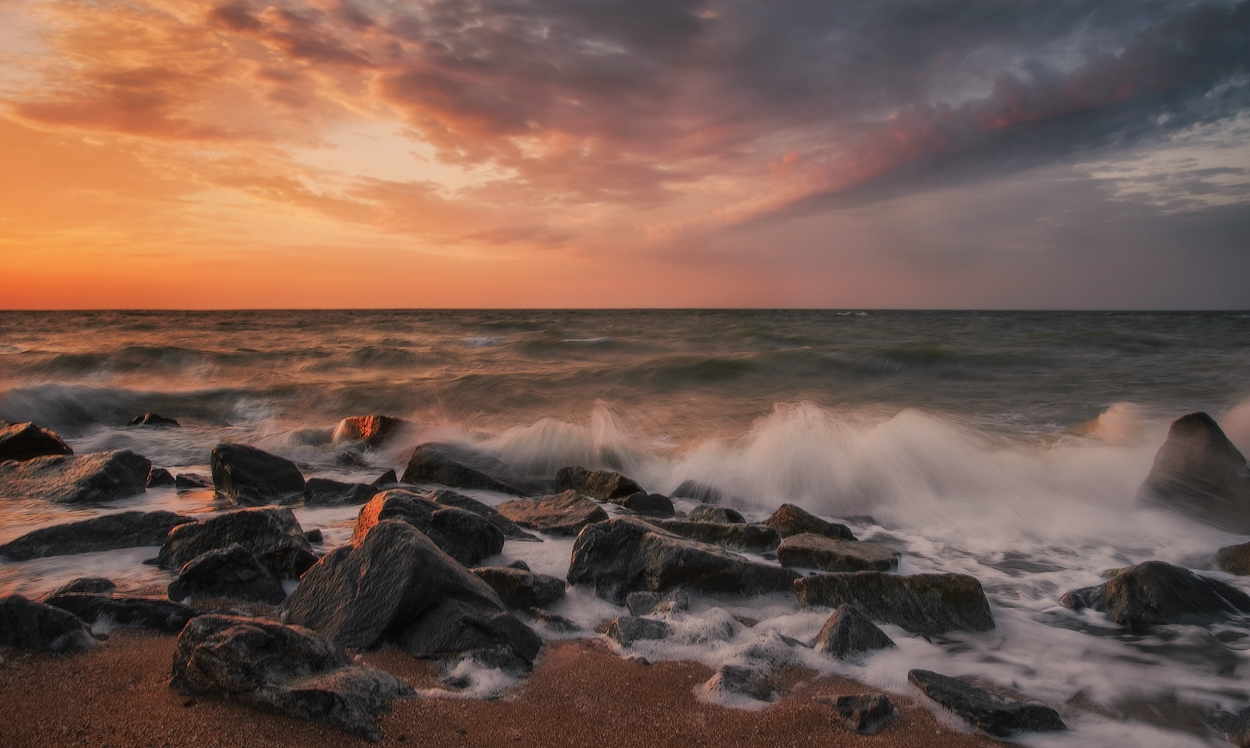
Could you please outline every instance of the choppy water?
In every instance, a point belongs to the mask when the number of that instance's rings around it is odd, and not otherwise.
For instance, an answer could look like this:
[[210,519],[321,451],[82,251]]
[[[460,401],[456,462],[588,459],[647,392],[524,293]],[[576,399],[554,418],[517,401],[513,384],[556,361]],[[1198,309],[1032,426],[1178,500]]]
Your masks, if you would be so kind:
[[[1218,547],[1247,539],[1136,506],[1135,495],[1172,418],[1194,410],[1210,411],[1244,452],[1250,451],[1250,313],[1094,313],[747,311],[326,311],[322,312],[0,313],[0,420],[34,420],[65,435],[77,452],[129,447],[170,469],[206,471],[207,452],[221,440],[248,442],[294,459],[311,475],[366,479],[403,464],[412,445],[430,439],[462,441],[539,475],[570,464],[620,469],[653,491],[667,492],[689,477],[720,487],[750,517],[761,518],[786,500],[830,518],[872,515],[851,525],[860,538],[885,541],[904,553],[900,572],[959,571],[978,576],[991,598],[998,629],[929,642],[886,627],[900,646],[855,666],[798,656],[804,663],[903,692],[910,667],[985,676],[1060,707],[1070,701],[1094,708],[1065,707],[1070,733],[1022,740],[1029,745],[1223,745],[1222,738],[1202,728],[1202,713],[1250,705],[1248,625],[1162,627],[1148,636],[1128,636],[1097,613],[1076,614],[1056,604],[1066,589],[1098,583],[1102,570],[1156,558],[1202,570]],[[811,639],[828,612],[795,612],[792,600],[702,600],[680,625],[678,638],[645,653],[723,662],[793,658],[774,633]],[[75,575],[104,572],[135,582],[162,574],[139,563],[152,549],[140,549],[0,565],[0,589],[36,594]],[[0,498],[0,543],[40,525],[126,508],[217,511],[210,492],[163,489],[104,508],[66,509]],[[403,442],[374,455],[369,469],[339,469],[328,434],[338,418],[369,412],[403,416],[416,425]],[[504,556],[527,559],[536,570],[564,576],[571,540],[508,545]],[[305,527],[324,527],[331,544],[347,538],[355,509],[298,510]],[[591,627],[612,607],[575,592],[560,612]],[[130,430],[123,424],[145,410],[178,418],[184,429]],[[729,611],[762,621],[723,642],[708,641]],[[1208,572],[1249,590],[1245,580]]]

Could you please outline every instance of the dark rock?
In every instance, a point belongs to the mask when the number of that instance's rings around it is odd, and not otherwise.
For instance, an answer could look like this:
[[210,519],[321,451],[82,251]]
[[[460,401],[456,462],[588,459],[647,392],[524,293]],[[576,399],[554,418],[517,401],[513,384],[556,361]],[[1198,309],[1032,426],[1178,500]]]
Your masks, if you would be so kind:
[[176,486],[176,478],[167,469],[163,468],[154,467],[150,469],[145,485],[148,488],[169,487]]
[[1161,624],[1207,624],[1250,612],[1250,596],[1238,589],[1220,581],[1199,576],[1186,569],[1159,561],[1149,561],[1123,570],[1102,585],[1069,591],[1061,598],[1060,603],[1077,611],[1089,608],[1105,613],[1112,621],[1132,629],[1142,629]]
[[1157,453],[1151,470],[1142,486],[1140,496],[1145,503],[1167,507],[1217,527],[1239,533],[1250,533],[1250,475],[1245,458],[1226,436],[1215,421],[1207,413],[1198,412],[1181,417],[1172,423],[1166,440]]
[[16,498],[38,499],[63,504],[75,504],[105,502],[144,492],[151,465],[147,459],[128,450],[82,454],[37,457],[21,461],[0,462],[0,494]]
[[424,497],[444,506],[452,506],[472,512],[486,519],[503,533],[504,538],[518,540],[538,540],[538,538],[522,529],[491,506],[448,489],[434,489]]
[[361,468],[368,467],[369,463],[359,451],[352,449],[348,449],[340,453],[336,458],[336,464],[342,467],[349,468]]
[[730,524],[673,519],[650,521],[656,526],[669,532],[701,542],[713,544],[732,549],[758,553],[763,553],[777,548],[780,539],[776,531],[766,525],[749,523],[734,523]]
[[484,517],[457,507],[438,504],[406,489],[389,489],[378,494],[362,507],[354,528],[352,542],[357,545],[379,522],[387,520],[400,520],[415,527],[432,540],[438,547],[465,566],[472,566],[502,550],[505,540],[502,532]]
[[774,690],[766,675],[754,669],[735,665],[725,664],[720,667],[705,686],[710,692],[719,692],[742,696],[746,696],[759,701],[768,701],[772,699]]
[[540,500],[514,500],[503,502],[497,506],[498,512],[515,524],[552,535],[574,535],[587,525],[608,520],[608,514],[593,501],[571,489],[560,494]]
[[896,646],[894,642],[861,611],[852,604],[844,604],[837,609],[825,623],[816,640],[815,648],[838,659],[850,659],[862,654]]
[[121,626],[151,629],[167,633],[178,633],[187,622],[198,614],[191,608],[163,598],[125,595],[109,593],[66,593],[49,596],[44,600],[47,604],[72,613],[88,624],[95,623],[100,617],[106,617],[114,623]]
[[644,490],[635,481],[618,473],[607,471],[589,471],[581,466],[561,468],[556,474],[556,490],[561,492],[572,490],[578,493],[598,500],[616,503],[630,495]]
[[402,419],[381,415],[347,417],[341,420],[335,428],[332,437],[333,442],[341,442],[345,441],[362,442],[367,446],[376,448],[388,442],[401,431],[406,424]]
[[798,575],[790,570],[751,561],[719,547],[690,540],[662,530],[640,519],[624,517],[585,526],[575,541],[568,578],[570,584],[592,584],[596,595],[617,604],[622,604],[629,592],[642,590],[665,591],[671,588],[683,588],[705,592],[750,595],[790,589]]
[[1230,718],[1223,729],[1227,740],[1238,748],[1250,748],[1250,708],[1246,708]]
[[142,427],[165,428],[175,428],[180,427],[180,423],[176,419],[168,418],[153,413],[145,413],[133,418],[129,423],[130,426]]
[[325,541],[321,529],[315,528],[304,532],[305,539],[311,544],[319,544]]
[[541,649],[542,640],[508,611],[496,593],[408,523],[388,519],[375,525],[359,543],[334,549],[309,570],[283,605],[289,622],[314,628],[330,637],[337,645],[361,650],[393,641],[414,657],[439,657],[479,653],[512,659],[528,667]]
[[685,480],[672,493],[672,498],[687,498],[708,504],[719,504],[723,499],[723,495],[718,489],[692,480]]
[[581,631],[581,628],[574,622],[562,616],[548,612],[540,608],[535,607],[528,610],[529,614],[554,632],[561,633],[569,633]]
[[830,522],[815,516],[795,505],[787,503],[780,506],[765,522],[776,530],[782,539],[795,535],[806,533],[812,533],[835,539],[856,540],[855,536],[846,525]]
[[250,551],[236,543],[222,549],[209,551],[188,562],[181,568],[178,578],[168,586],[168,595],[171,600],[180,601],[189,597],[220,597],[274,604],[280,603],[286,596],[282,583],[272,571],[260,563]]
[[362,504],[367,502],[379,492],[379,488],[369,485],[354,483],[347,483],[321,478],[311,478],[306,481],[303,491],[305,504],[309,506],[336,506]]
[[664,621],[632,616],[621,616],[611,622],[607,630],[606,635],[624,646],[631,646],[634,642],[642,640],[661,640],[667,638],[672,632],[672,627]]
[[490,566],[471,569],[472,573],[487,583],[509,608],[527,610],[534,607],[541,608],[556,602],[565,596],[565,581],[559,578],[510,567]]
[[194,620],[179,636],[170,687],[186,696],[215,698],[305,720],[324,721],[347,732],[376,742],[382,738],[376,724],[377,715],[389,712],[388,701],[416,695],[400,678],[377,668],[355,664],[328,640],[307,629],[264,620],[207,614]]
[[521,496],[541,493],[543,487],[540,482],[529,479],[497,459],[456,445],[441,443],[426,443],[415,448],[402,477],[402,483],[435,483],[454,488],[489,490]]
[[519,569],[527,572],[531,570],[528,564],[523,560],[518,559],[510,562],[507,565],[508,568]]
[[0,649],[11,646],[34,650],[61,653],[73,652],[88,648],[96,641],[83,621],[73,614],[56,607],[43,603],[31,601],[19,595],[11,595],[0,599]]
[[704,504],[695,508],[688,514],[687,519],[693,522],[716,523],[730,523],[735,524],[747,522],[741,513],[729,507],[721,507]]
[[872,620],[897,625],[909,632],[924,635],[935,635],[958,629],[974,631],[986,631],[994,628],[994,620],[980,582],[975,577],[959,574],[923,574],[900,576],[874,571],[821,573],[799,579],[794,584],[801,605],[822,605],[836,608],[848,603],[856,606]]
[[288,508],[258,508],[238,510],[221,514],[196,522],[180,525],[169,533],[155,561],[162,568],[176,570],[203,553],[226,548],[235,543],[240,544],[280,578],[297,578],[317,560],[293,513]]
[[1039,703],[1031,703],[998,695],[961,680],[930,671],[917,669],[909,672],[908,680],[929,698],[960,716],[976,727],[996,737],[1006,737],[1023,732],[1048,732],[1067,730],[1066,726],[1055,709]]
[[21,461],[44,456],[72,455],[73,451],[56,433],[42,428],[33,422],[15,423],[0,421],[0,461],[13,460]]
[[389,469],[370,484],[373,488],[384,488],[393,486],[399,483],[398,477],[394,469]]
[[846,729],[861,734],[873,734],[899,714],[885,694],[856,694],[854,695],[843,695],[832,698],[820,699],[831,705],[843,718]]
[[109,592],[116,589],[116,584],[109,579],[98,577],[79,577],[48,593],[47,597],[71,593],[96,593]]
[[256,506],[284,502],[302,495],[305,481],[297,466],[291,461],[247,445],[223,443],[216,446],[212,451],[210,461],[213,482],[217,492],[241,506]]
[[632,616],[641,616],[651,614],[669,614],[688,610],[689,606],[688,595],[682,590],[676,589],[665,593],[642,591],[629,593],[626,598],[625,603]]
[[191,522],[192,518],[166,511],[128,511],[35,530],[19,537],[0,547],[0,555],[16,561],[53,556],[94,552],[124,548],[160,545],[174,527]]
[[175,476],[175,484],[176,488],[186,490],[210,488],[215,487],[211,477],[196,473],[180,473]]
[[[1214,565],[1219,569],[1234,574],[1242,576],[1250,575],[1250,542],[1237,545],[1222,547],[1217,552],[1214,559]],[[0,555],[4,551],[0,549]]]
[[813,533],[802,533],[784,538],[777,549],[777,558],[783,566],[821,569],[827,571],[889,571],[898,568],[899,553],[881,544],[849,540],[837,540]]
[[661,494],[650,494],[643,491],[629,495],[619,502],[621,506],[637,513],[651,516],[664,517],[673,517],[675,512],[672,502],[665,496]]

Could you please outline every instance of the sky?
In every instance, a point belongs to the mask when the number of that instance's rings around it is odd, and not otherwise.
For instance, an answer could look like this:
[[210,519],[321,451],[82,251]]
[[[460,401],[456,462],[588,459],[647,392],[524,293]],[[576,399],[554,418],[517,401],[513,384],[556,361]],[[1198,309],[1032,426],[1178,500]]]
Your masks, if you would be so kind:
[[1008,0],[736,1],[184,0],[0,0],[0,308],[695,307],[1146,309],[1250,309],[1250,1]]

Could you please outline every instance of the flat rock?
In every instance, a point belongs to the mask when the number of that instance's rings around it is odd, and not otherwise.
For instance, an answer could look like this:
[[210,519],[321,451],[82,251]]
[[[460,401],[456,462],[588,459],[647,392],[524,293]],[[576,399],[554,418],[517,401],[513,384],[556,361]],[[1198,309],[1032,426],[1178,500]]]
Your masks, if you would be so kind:
[[320,635],[305,628],[265,620],[208,614],[197,618],[180,633],[169,686],[185,696],[205,697],[241,704],[300,719],[326,722],[353,735],[377,742],[382,738],[376,723],[377,716],[390,712],[388,701],[415,696],[415,692],[399,678],[381,669],[353,663],[342,651]]
[[176,479],[170,471],[164,468],[152,467],[150,470],[145,484],[147,488],[173,487],[176,486]]
[[332,442],[363,442],[365,446],[373,448],[382,446],[399,434],[406,425],[405,420],[385,415],[350,416],[339,421],[332,434]]
[[819,699],[834,708],[843,719],[845,727],[849,730],[861,734],[874,734],[883,726],[897,716],[898,712],[885,694],[867,694],[842,695],[830,698]]
[[149,412],[134,417],[129,423],[130,426],[138,427],[159,428],[176,428],[180,427],[180,423],[175,419],[164,417],[154,413]]
[[1141,629],[1163,624],[1190,624],[1203,625],[1250,613],[1250,595],[1224,582],[1199,576],[1187,569],[1160,561],[1149,561],[1123,570],[1102,585],[1069,591],[1061,598],[1060,603],[1077,611],[1089,608],[1106,613],[1111,620],[1130,629]]
[[302,474],[296,465],[289,460],[248,445],[225,443],[216,445],[212,451],[210,461],[213,483],[218,493],[240,506],[258,506],[286,502],[302,496],[305,482]]
[[731,508],[715,506],[708,504],[703,504],[693,509],[687,516],[687,519],[693,522],[731,524],[745,523],[746,520],[741,513]]
[[671,533],[702,542],[713,544],[732,549],[756,553],[763,553],[776,549],[781,541],[776,531],[767,525],[755,523],[719,523],[678,519],[648,520],[656,526]]
[[[1214,558],[1214,566],[1223,571],[1242,576],[1250,575],[1250,542],[1241,544],[1223,547],[1218,550]],[[0,547],[0,554],[4,553]]]
[[978,580],[971,576],[959,574],[921,574],[902,576],[875,571],[821,573],[799,579],[793,584],[801,605],[821,605],[836,608],[848,603],[856,606],[872,621],[897,625],[913,634],[938,635],[952,630],[987,631],[995,627],[988,601]]
[[367,502],[380,491],[378,487],[357,483],[348,483],[322,478],[311,478],[306,481],[303,491],[305,506],[337,506],[363,504]]
[[489,566],[473,568],[471,572],[489,585],[509,608],[527,610],[535,607],[542,608],[565,598],[565,581],[559,578],[510,567]]
[[197,615],[196,611],[184,605],[160,597],[134,596],[111,593],[66,593],[49,596],[43,601],[47,604],[69,612],[90,625],[103,617],[120,626],[151,629],[167,633],[178,633],[186,623]]
[[124,548],[161,545],[174,527],[194,521],[192,518],[166,511],[127,511],[34,530],[0,546],[0,555],[14,561],[23,561],[36,558],[103,551]]
[[188,562],[181,568],[177,579],[168,586],[168,596],[171,600],[180,601],[190,597],[220,597],[273,604],[279,604],[286,596],[282,583],[271,570],[259,562],[251,552],[238,543],[219,549],[209,551]]
[[826,571],[890,571],[897,568],[899,556],[897,552],[881,544],[851,540],[835,539],[813,533],[802,533],[784,538],[777,549],[777,559],[783,566],[819,569]]
[[974,726],[995,737],[1007,737],[1024,732],[1049,732],[1067,730],[1066,726],[1055,709],[1041,704],[1007,698],[970,684],[962,680],[925,670],[916,669],[909,672],[908,680],[929,698],[958,715]]
[[63,504],[79,504],[105,502],[142,493],[146,490],[146,481],[151,465],[147,459],[128,450],[119,450],[74,455],[42,456],[20,461],[0,462],[0,495],[12,498],[36,499]]
[[164,569],[177,570],[203,553],[226,548],[235,543],[239,543],[279,577],[296,579],[317,560],[293,512],[286,508],[258,508],[231,511],[195,522],[180,525],[169,533],[154,563]]
[[1250,471],[1245,458],[1208,414],[1198,412],[1181,417],[1172,423],[1166,440],[1157,453],[1151,470],[1143,484],[1139,495],[1144,503],[1168,508],[1220,528],[1243,534],[1250,533]]
[[552,535],[575,535],[588,525],[608,520],[608,515],[598,504],[570,489],[556,495],[540,500],[514,500],[503,502],[496,507],[500,514],[518,525]]
[[631,646],[635,641],[648,640],[663,640],[672,634],[672,627],[664,621],[633,616],[622,616],[615,619],[609,624],[606,635],[624,646]]
[[416,527],[446,553],[465,566],[472,566],[502,550],[505,540],[503,533],[484,517],[458,507],[439,504],[407,489],[389,489],[376,495],[361,508],[353,531],[352,542],[358,544],[380,521],[399,520]]
[[621,506],[639,514],[660,517],[674,517],[675,511],[670,499],[662,494],[654,494],[643,492],[637,492],[626,497],[619,502]]
[[13,460],[21,461],[43,456],[72,455],[73,451],[56,433],[40,427],[33,422],[13,423],[0,421],[0,461]]
[[405,483],[435,483],[454,488],[489,490],[520,496],[533,495],[543,492],[543,484],[527,477],[495,458],[457,445],[431,442],[417,446],[410,458],[401,480]]
[[99,577],[79,577],[50,592],[46,597],[69,593],[92,593],[109,592],[116,589],[116,584],[110,579]]
[[723,493],[714,487],[691,480],[684,480],[671,494],[673,498],[687,498],[707,504],[719,504],[723,499]]
[[826,622],[816,639],[815,649],[838,659],[851,659],[863,654],[896,646],[894,642],[861,611],[853,604],[845,604],[838,607]]
[[209,476],[197,473],[180,473],[175,476],[174,484],[177,489],[184,490],[190,490],[210,488],[214,487],[213,479]]
[[458,493],[449,489],[435,489],[425,494],[425,498],[445,506],[451,506],[475,513],[484,518],[501,531],[506,539],[513,540],[524,540],[537,541],[537,537],[527,532],[505,517],[492,507],[484,503]]
[[44,603],[32,601],[20,595],[11,595],[0,599],[0,649],[13,646],[31,650],[64,653],[79,651],[89,647],[97,641],[84,622],[72,613]]
[[556,490],[561,492],[572,490],[580,494],[602,501],[618,503],[627,496],[644,491],[635,481],[618,473],[610,471],[591,471],[579,466],[561,468],[556,475]]
[[824,520],[793,504],[787,503],[777,508],[765,523],[774,528],[783,539],[798,534],[811,533],[841,540],[857,540],[850,529],[845,525]]
[[575,541],[567,579],[572,585],[591,584],[596,595],[617,604],[622,604],[630,591],[666,591],[672,588],[683,588],[704,592],[752,595],[791,589],[798,575],[790,570],[752,561],[722,548],[678,536],[637,518],[623,517],[586,526]]

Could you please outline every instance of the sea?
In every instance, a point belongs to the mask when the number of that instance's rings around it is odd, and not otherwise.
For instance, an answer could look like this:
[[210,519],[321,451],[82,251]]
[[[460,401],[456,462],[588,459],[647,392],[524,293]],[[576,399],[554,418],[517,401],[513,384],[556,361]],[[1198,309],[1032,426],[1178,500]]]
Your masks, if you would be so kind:
[[[77,453],[127,448],[174,472],[208,473],[209,451],[220,442],[244,442],[295,460],[306,475],[368,483],[390,467],[401,471],[414,445],[428,441],[454,442],[488,454],[536,477],[573,465],[621,471],[652,492],[669,493],[687,479],[715,487],[750,520],[761,520],[786,501],[850,526],[859,539],[881,542],[902,553],[898,573],[961,572],[979,578],[989,598],[997,628],[985,633],[956,632],[928,639],[883,625],[898,646],[854,662],[832,661],[786,640],[812,641],[831,611],[799,608],[791,594],[745,599],[695,596],[688,611],[673,614],[674,636],[633,646],[625,654],[746,666],[765,672],[794,664],[924,700],[906,681],[912,667],[988,680],[1059,708],[1070,730],[1015,739],[1029,746],[1227,746],[1210,715],[1250,707],[1250,622],[1241,619],[1206,627],[1176,625],[1130,634],[1096,611],[1074,612],[1058,604],[1065,590],[1102,583],[1104,571],[1158,558],[1250,590],[1250,580],[1209,569],[1216,549],[1249,540],[1166,510],[1141,506],[1136,496],[1173,419],[1195,410],[1210,413],[1242,451],[1250,454],[1250,312],[1034,312],[831,310],[175,311],[0,312],[0,420],[35,422],[62,435]],[[105,576],[134,587],[170,581],[167,573],[141,563],[157,549],[141,548],[0,564],[0,593],[37,596],[77,576]],[[203,516],[226,510],[210,489],[163,488],[101,506],[67,507],[0,495],[0,544],[38,527],[124,510],[167,509]],[[402,417],[410,426],[397,441],[347,463],[330,434],[339,418],[374,413]],[[584,627],[580,635],[533,625],[543,637],[593,636],[594,626],[625,611],[573,587],[553,611]],[[573,539],[544,537],[541,542],[509,542],[497,563],[524,559],[536,572],[565,576]],[[302,526],[324,531],[322,552],[348,540],[358,507],[296,507]],[[462,674],[460,697],[490,698],[516,687],[509,675],[480,669]],[[145,411],[177,419],[180,429],[141,429],[126,424]],[[767,703],[709,692],[704,696],[740,708],[767,708]],[[492,504],[512,497],[479,491],[467,493]],[[934,708],[954,729],[964,723]]]

